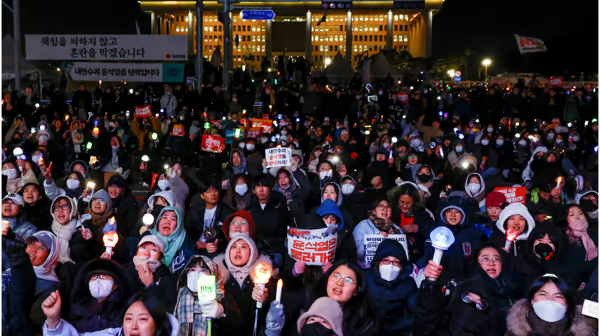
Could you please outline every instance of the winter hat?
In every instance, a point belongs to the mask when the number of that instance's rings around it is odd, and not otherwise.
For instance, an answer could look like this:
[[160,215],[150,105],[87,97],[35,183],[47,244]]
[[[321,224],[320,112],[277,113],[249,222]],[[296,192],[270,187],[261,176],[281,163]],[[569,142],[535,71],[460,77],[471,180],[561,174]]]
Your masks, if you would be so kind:
[[228,240],[232,240],[229,236],[229,229],[232,219],[237,216],[244,218],[248,221],[249,229],[249,234],[250,238],[253,238],[255,234],[255,224],[252,215],[248,211],[244,210],[241,210],[234,213],[227,217],[222,226],[222,229],[225,236]]
[[121,175],[117,174],[110,177],[108,181],[107,187],[115,185],[120,188],[123,188],[125,185],[125,181],[123,177]]
[[504,194],[496,191],[492,191],[487,195],[486,200],[486,207],[499,207],[501,208],[506,202],[506,198]]
[[161,253],[164,253],[165,250],[164,243],[160,238],[154,235],[145,235],[140,241],[137,246],[139,247],[140,246],[147,242],[149,242],[153,244],[158,248]]
[[342,326],[343,314],[339,304],[334,300],[328,297],[321,297],[315,301],[307,312],[301,315],[297,322],[297,329],[299,334],[310,317],[320,317],[328,322],[336,336],[343,336]]
[[169,207],[170,206],[176,206],[175,202],[175,198],[173,193],[172,190],[165,190],[167,191],[162,191],[154,194],[150,196],[149,197],[147,201],[147,205],[150,210],[153,210],[156,198],[161,197],[163,197],[167,202]]
[[20,206],[23,206],[24,203],[21,195],[13,193],[9,194],[7,194],[3,199],[3,201],[7,199],[11,199],[14,203]]
[[515,215],[519,215],[525,218],[527,225],[527,230],[520,234],[516,239],[519,240],[526,240],[531,232],[535,227],[535,222],[533,218],[529,212],[526,206],[520,203],[512,203],[502,210],[496,223],[497,228],[505,235],[505,223],[511,216]]
[[106,190],[102,189],[94,193],[90,200],[90,204],[94,199],[98,199],[102,200],[107,204],[105,212],[103,215],[107,215],[113,208],[112,200],[110,196]]

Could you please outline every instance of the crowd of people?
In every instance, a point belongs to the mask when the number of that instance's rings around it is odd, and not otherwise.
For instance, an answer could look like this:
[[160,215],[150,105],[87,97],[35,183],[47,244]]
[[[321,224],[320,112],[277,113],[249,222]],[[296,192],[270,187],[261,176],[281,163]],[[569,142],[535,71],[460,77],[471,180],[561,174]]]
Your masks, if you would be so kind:
[[[23,97],[5,96],[3,103],[2,206],[2,335],[241,335],[364,335],[533,335],[580,336],[597,335],[597,319],[581,309],[598,301],[598,96],[592,91],[523,85],[462,88],[443,85],[399,84],[391,78],[364,84],[357,77],[343,86],[319,81],[270,85],[237,73],[228,89],[206,84],[199,93],[191,83],[186,90],[165,85],[162,97],[153,99],[145,90],[103,87],[100,102],[82,84],[68,105],[59,89],[53,92],[50,104],[41,106],[30,88]],[[310,261],[292,252],[291,236],[315,230],[336,235],[335,247],[323,262]],[[291,148],[285,166],[269,164],[265,149]],[[207,136],[226,140],[221,148],[205,149]],[[252,127],[254,119],[271,119],[271,127]],[[149,104],[151,112],[137,107]]]

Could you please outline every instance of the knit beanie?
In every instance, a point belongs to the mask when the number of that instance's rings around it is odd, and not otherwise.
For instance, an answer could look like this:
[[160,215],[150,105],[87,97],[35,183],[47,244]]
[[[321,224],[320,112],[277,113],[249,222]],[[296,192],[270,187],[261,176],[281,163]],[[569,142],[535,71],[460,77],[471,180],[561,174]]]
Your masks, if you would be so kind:
[[309,317],[320,317],[328,322],[336,336],[343,336],[342,325],[343,317],[343,313],[338,302],[328,297],[321,297],[313,303],[308,311],[300,316],[297,323],[297,329],[299,334],[306,323]]

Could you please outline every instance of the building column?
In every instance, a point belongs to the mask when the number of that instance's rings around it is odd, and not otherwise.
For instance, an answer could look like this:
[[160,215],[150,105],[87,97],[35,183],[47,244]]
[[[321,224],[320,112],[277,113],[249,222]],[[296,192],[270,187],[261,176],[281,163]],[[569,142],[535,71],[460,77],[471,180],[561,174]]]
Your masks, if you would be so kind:
[[171,33],[171,21],[170,19],[166,19],[166,24],[165,31],[166,35],[170,35]]
[[162,28],[163,20],[161,16],[159,14],[158,19],[158,25],[157,34],[162,34]]
[[411,55],[411,56],[415,57],[414,54],[414,26],[413,22],[409,22],[408,27],[408,51]]
[[[187,17],[188,19],[188,35],[187,33],[188,41],[188,55],[192,55],[195,53],[194,48],[194,38],[193,40],[194,32],[194,27],[193,25],[194,17],[191,11],[188,11]],[[201,18],[198,22],[201,28],[203,22]],[[197,48],[202,48],[202,44],[200,44]],[[202,31],[200,31],[201,35]]]
[[[203,52],[203,4],[202,0],[196,0],[196,44],[195,74],[196,74],[197,85],[197,89],[200,94],[202,89],[203,79],[203,59],[204,61]],[[188,40],[191,45],[192,51],[193,51],[194,42],[193,39],[194,29],[192,29],[193,25],[193,18],[191,10],[188,15],[189,26],[188,29]]]
[[416,24],[415,35],[416,33],[415,40],[415,49],[416,57],[423,57],[422,52],[422,41],[421,36],[422,24],[420,16],[418,16],[416,20]]
[[390,9],[387,14],[387,24],[386,45],[386,49],[388,50],[392,50],[393,48],[393,21],[392,12]]
[[346,48],[345,59],[347,63],[351,66],[352,66],[353,59],[352,34],[352,14],[350,10],[347,12],[346,23]]
[[272,51],[272,21],[270,20],[266,20],[266,55],[267,59],[269,62],[269,67],[273,68]]
[[421,57],[426,58],[426,47],[427,39],[426,41],[427,35],[426,37],[427,25],[427,21],[426,14],[421,13],[421,18],[422,16],[420,23],[420,43],[421,41],[420,47],[421,53]]
[[150,12],[151,20],[151,34],[156,34],[156,16],[155,12]]
[[308,11],[307,9],[306,18],[306,29],[305,50],[305,57],[307,61],[311,64],[313,63],[312,54],[312,14],[309,9]]
[[426,51],[425,53],[427,58],[431,58],[432,56],[432,29],[433,17],[434,13],[433,10],[428,10],[427,14],[426,25]]

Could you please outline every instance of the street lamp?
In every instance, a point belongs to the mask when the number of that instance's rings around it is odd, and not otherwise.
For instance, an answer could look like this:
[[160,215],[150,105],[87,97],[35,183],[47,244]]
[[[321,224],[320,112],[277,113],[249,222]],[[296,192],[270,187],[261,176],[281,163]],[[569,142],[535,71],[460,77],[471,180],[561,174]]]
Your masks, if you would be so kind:
[[448,70],[447,72],[450,77],[453,78],[454,78],[455,72],[455,70]]
[[488,66],[492,63],[491,59],[487,58],[482,61],[482,65],[486,66],[485,67],[485,76],[484,76],[487,80],[487,70]]
[[329,66],[331,63],[331,59],[329,58],[325,58],[325,59],[324,61],[326,66]]

